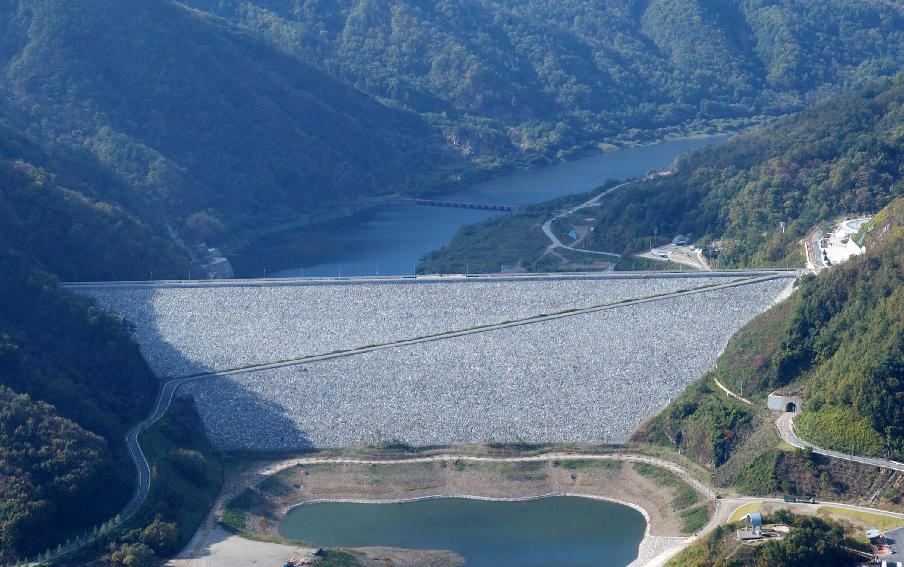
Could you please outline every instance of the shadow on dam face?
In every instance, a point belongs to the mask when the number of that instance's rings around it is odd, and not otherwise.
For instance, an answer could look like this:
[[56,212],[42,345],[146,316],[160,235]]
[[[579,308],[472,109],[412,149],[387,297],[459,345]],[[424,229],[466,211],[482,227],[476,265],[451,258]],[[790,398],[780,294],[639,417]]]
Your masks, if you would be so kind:
[[[229,377],[216,374],[216,369],[189,357],[175,345],[159,325],[156,301],[159,291],[151,287],[133,290],[130,294],[130,312],[128,320],[117,315],[127,323],[134,338],[138,328],[141,332],[139,346],[152,369],[164,367],[183,370],[165,375],[157,373],[161,386],[171,380],[197,375],[204,376],[182,384],[172,396],[191,399],[204,425],[205,433],[214,446],[222,450],[232,450],[248,447],[247,438],[268,438],[281,439],[296,452],[314,449],[307,435],[287,414],[285,408],[232,381]],[[238,417],[244,424],[248,435],[235,439],[224,439],[217,433],[225,430],[218,426],[225,420],[234,421]],[[205,384],[214,381],[219,385],[218,405],[199,403],[199,399],[205,395]],[[153,360],[148,360],[146,345],[153,345]],[[187,312],[181,316],[190,317],[191,313]]]

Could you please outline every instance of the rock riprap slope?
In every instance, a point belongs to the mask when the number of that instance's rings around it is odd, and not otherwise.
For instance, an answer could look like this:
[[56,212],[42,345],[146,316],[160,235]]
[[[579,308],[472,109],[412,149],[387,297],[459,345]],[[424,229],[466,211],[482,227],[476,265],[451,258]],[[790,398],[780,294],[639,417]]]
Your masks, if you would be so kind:
[[79,285],[73,290],[95,297],[101,307],[111,310],[134,325],[136,339],[154,371],[161,377],[176,377],[268,363],[445,332],[571,309],[611,303],[731,281],[738,276],[728,275],[645,277],[587,276],[523,278],[431,278],[383,280],[315,281],[300,280],[266,283],[172,283],[137,285]]
[[[496,329],[448,339],[397,347],[314,363],[201,380],[183,386],[183,391],[194,395],[211,439],[223,449],[286,449],[312,446],[333,447],[397,441],[418,445],[451,444],[508,440],[572,442],[625,439],[640,421],[654,413],[709,368],[734,332],[771,304],[791,280],[779,279],[514,327]],[[541,301],[541,310],[570,305],[565,296],[589,302],[610,300],[620,294],[649,295],[662,286],[684,286],[681,282],[639,281],[642,290],[575,290],[573,285],[550,286],[551,297],[532,289],[521,298],[516,287],[498,286],[495,299],[485,294],[486,310],[468,308],[468,301],[452,292],[445,303],[423,288],[405,290],[405,295],[423,293],[443,305],[434,308],[445,317],[440,328],[462,326],[490,315],[537,312],[531,301]],[[354,321],[353,307],[336,305],[346,321]],[[376,329],[399,332],[404,328],[375,325]],[[321,342],[305,343],[306,348],[322,349]],[[604,288],[609,282],[586,283]],[[371,315],[359,315],[367,324]],[[323,306],[317,312],[327,317]]]

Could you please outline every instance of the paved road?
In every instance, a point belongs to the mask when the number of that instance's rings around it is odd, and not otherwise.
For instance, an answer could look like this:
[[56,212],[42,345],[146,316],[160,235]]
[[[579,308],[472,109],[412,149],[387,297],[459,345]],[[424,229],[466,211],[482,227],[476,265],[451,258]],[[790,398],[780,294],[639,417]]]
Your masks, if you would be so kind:
[[777,268],[753,270],[747,269],[729,270],[725,269],[705,274],[638,271],[612,272],[562,272],[540,273],[490,274],[438,274],[411,276],[359,276],[337,277],[271,278],[221,280],[158,280],[136,281],[61,282],[61,287],[75,291],[82,289],[95,289],[148,288],[152,289],[175,288],[252,287],[328,285],[346,284],[350,285],[390,283],[476,282],[483,281],[512,281],[606,279],[657,278],[719,277],[734,275],[751,276],[781,273],[792,274],[799,270]]
[[824,231],[816,229],[809,234],[804,241],[805,255],[807,262],[807,266],[809,270],[816,274],[828,268],[828,266],[825,262],[820,251],[819,241],[825,236]]
[[793,426],[794,413],[784,413],[777,419],[776,424],[777,429],[780,436],[784,441],[795,447],[803,449],[811,449],[813,452],[827,457],[849,461],[877,467],[899,471],[904,471],[904,463],[880,458],[858,456],[821,448],[813,445],[799,438],[795,432]]
[[545,253],[549,253],[558,248],[562,248],[573,251],[597,255],[620,258],[620,254],[605,252],[587,250],[574,248],[563,243],[554,233],[551,227],[553,222],[558,219],[569,215],[581,209],[596,205],[602,198],[637,181],[629,181],[617,185],[576,206],[561,212],[545,222],[542,226],[542,230],[551,242]]

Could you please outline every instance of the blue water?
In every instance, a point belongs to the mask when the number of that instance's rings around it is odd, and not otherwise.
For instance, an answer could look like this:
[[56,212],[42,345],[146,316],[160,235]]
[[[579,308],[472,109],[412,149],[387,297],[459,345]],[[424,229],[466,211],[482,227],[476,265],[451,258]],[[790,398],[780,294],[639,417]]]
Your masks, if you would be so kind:
[[618,504],[575,497],[553,497],[521,502],[494,502],[447,498],[395,504],[370,504],[326,503],[303,506],[290,512],[281,524],[281,534],[286,537],[329,547],[356,547],[383,546],[416,549],[452,550],[465,557],[467,567],[543,567],[626,566],[635,559],[645,531],[645,519],[636,510]]
[[[491,211],[409,205],[394,205],[375,208],[324,224],[295,228],[262,236],[232,259],[237,277],[275,276],[280,277],[355,275],[401,275],[413,273],[416,264],[423,255],[446,244],[462,225],[475,223],[503,213]],[[691,149],[722,142],[726,136],[710,138],[668,141],[646,146],[597,154],[578,160],[520,171],[471,186],[446,197],[453,200],[493,204],[521,205],[541,202],[565,195],[588,192],[610,180],[628,178],[666,167],[680,154]]]

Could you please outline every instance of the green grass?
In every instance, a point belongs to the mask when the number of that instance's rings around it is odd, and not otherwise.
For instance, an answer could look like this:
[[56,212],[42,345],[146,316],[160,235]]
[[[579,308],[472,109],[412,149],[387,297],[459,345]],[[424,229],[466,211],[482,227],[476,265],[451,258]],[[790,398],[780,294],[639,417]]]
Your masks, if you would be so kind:
[[707,507],[703,505],[682,511],[679,515],[681,519],[680,526],[680,531],[684,533],[694,533],[701,529],[709,520],[710,515]]
[[690,533],[697,530],[709,520],[709,509],[704,505],[695,507],[702,499],[702,495],[675,474],[663,468],[643,463],[635,463],[634,468],[638,473],[653,480],[658,484],[672,488],[673,492],[671,507],[678,512],[681,519],[681,532]]
[[674,486],[681,481],[675,474],[663,468],[645,463],[634,463],[634,469],[642,475],[669,486]]
[[677,509],[685,509],[701,500],[700,494],[689,485],[681,481],[676,490],[676,493],[673,499],[673,506]]
[[759,511],[763,505],[759,502],[752,502],[740,506],[733,511],[728,520],[729,523],[740,521],[747,515]]
[[318,567],[358,567],[363,565],[358,554],[342,550],[324,550],[324,553],[319,562],[317,563]]
[[841,516],[858,520],[867,524],[874,528],[879,529],[884,531],[904,526],[904,519],[898,518],[892,516],[844,508],[829,506],[820,506],[817,511],[819,514],[831,514],[837,516]]
[[231,532],[238,533],[243,533],[245,530],[248,515],[246,511],[232,508],[224,510],[220,523]]
[[547,462],[543,461],[536,462],[479,462],[469,463],[468,466],[473,470],[481,470],[497,474],[508,480],[517,481],[526,481],[545,480],[548,476],[546,470]]
[[247,518],[257,504],[261,502],[262,497],[250,488],[247,488],[227,503],[224,509],[220,523],[228,530],[234,533],[241,534],[246,532]]
[[697,271],[692,267],[672,261],[663,261],[639,257],[628,254],[624,254],[616,264],[615,271],[664,271],[693,272]]
[[848,408],[840,406],[825,406],[814,412],[807,411],[800,414],[794,421],[796,431],[801,438],[821,447],[844,452],[853,452],[860,455],[881,455],[884,447],[883,439],[869,424],[868,420],[860,417]]
[[584,470],[591,469],[617,471],[621,469],[622,463],[621,461],[613,460],[588,460],[574,459],[560,461],[560,465],[569,470]]
[[776,472],[776,466],[779,456],[779,450],[773,448],[755,456],[738,471],[733,480],[738,491],[743,494],[752,495],[761,495],[774,493],[779,489]]

